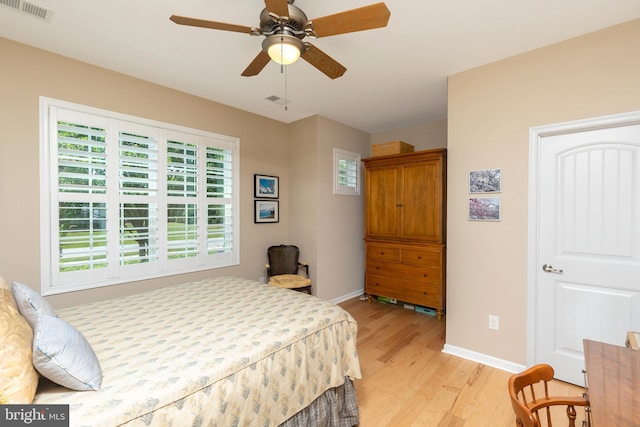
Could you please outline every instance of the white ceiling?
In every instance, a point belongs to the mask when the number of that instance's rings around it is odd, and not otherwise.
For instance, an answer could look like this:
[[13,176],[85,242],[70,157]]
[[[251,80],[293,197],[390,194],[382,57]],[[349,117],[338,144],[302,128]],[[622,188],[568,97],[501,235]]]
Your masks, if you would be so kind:
[[[36,5],[53,11],[51,18],[45,21],[3,5],[17,0],[0,0],[0,36],[238,108],[287,123],[312,115],[318,114],[370,133],[374,133],[445,118],[447,113],[447,76],[477,66],[640,17],[640,0],[384,0],[391,13],[389,25],[383,28],[316,39],[311,42],[348,68],[343,77],[332,80],[304,61],[298,61],[281,74],[279,65],[272,62],[256,77],[241,77],[241,73],[259,52],[263,38],[238,33],[176,25],[168,19],[173,14],[253,27],[259,27],[259,14],[264,6],[263,0],[27,0]],[[294,3],[312,19],[372,4],[379,0],[298,0]],[[265,99],[272,95],[289,99],[288,109]]]

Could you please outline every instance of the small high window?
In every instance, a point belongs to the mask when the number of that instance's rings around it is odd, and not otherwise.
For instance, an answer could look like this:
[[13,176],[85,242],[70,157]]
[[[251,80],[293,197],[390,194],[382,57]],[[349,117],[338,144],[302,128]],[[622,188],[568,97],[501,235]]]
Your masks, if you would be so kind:
[[351,195],[360,195],[360,179],[361,157],[359,154],[336,148],[334,148],[334,194]]

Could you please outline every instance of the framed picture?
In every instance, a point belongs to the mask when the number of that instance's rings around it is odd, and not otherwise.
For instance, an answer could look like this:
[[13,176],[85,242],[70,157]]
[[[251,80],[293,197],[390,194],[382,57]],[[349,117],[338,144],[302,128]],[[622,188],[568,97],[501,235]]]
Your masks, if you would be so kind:
[[501,201],[499,197],[495,198],[469,198],[469,206],[468,219],[471,221],[500,221],[501,217]]
[[496,193],[501,192],[501,169],[487,169],[485,170],[469,171],[469,193]]
[[271,176],[258,174],[254,174],[254,194],[255,198],[271,198],[275,199],[279,198],[279,178],[275,176]]
[[279,222],[279,201],[267,200],[255,200],[254,217],[254,223],[275,223]]

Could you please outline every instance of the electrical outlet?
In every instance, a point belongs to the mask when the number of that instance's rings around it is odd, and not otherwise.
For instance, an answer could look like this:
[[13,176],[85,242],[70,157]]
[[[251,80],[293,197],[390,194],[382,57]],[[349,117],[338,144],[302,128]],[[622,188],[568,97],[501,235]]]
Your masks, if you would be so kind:
[[488,323],[489,329],[498,330],[499,330],[499,317],[495,315],[489,315],[488,318]]

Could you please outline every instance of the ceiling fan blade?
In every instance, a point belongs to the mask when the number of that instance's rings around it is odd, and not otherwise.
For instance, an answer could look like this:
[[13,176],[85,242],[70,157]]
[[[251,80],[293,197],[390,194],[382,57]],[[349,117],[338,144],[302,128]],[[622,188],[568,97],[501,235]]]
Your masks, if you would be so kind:
[[265,4],[267,9],[270,13],[275,15],[279,17],[288,18],[289,14],[288,1],[286,0],[265,0]]
[[345,73],[347,69],[328,55],[316,47],[308,43],[306,43],[307,50],[300,56],[305,60],[330,78],[333,79],[340,77]]
[[260,52],[243,72],[241,75],[247,77],[256,75],[260,73],[264,67],[268,64],[271,59],[268,54],[261,50]]
[[387,26],[390,15],[390,11],[383,2],[367,6],[311,20],[313,31],[317,37],[323,37],[383,27]]
[[230,24],[187,17],[172,15],[170,18],[170,20],[177,24],[182,25],[214,29],[237,32],[251,34],[255,31],[253,28],[245,26]]

